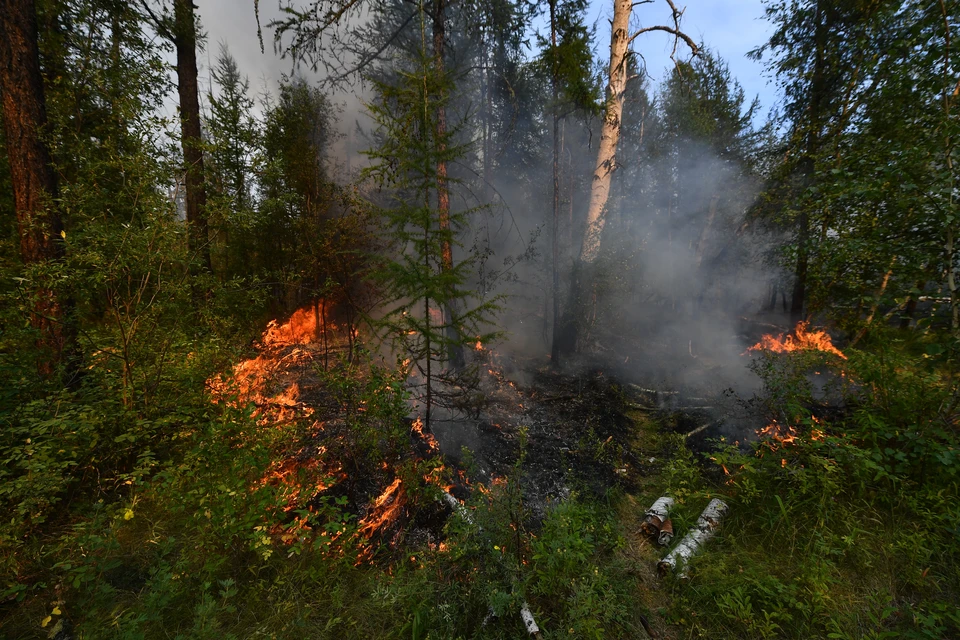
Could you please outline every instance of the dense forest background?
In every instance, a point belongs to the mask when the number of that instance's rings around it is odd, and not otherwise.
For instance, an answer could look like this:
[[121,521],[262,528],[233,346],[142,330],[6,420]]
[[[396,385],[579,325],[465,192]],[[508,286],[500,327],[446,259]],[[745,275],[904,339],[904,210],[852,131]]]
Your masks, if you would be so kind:
[[[286,10],[257,34],[292,65],[275,93],[257,90],[224,43],[206,42],[191,0],[0,0],[0,97],[4,106],[0,186],[0,634],[10,637],[462,637],[517,637],[525,633],[516,610],[535,611],[547,637],[953,637],[960,632],[957,352],[960,347],[960,167],[960,5],[950,0],[770,0],[764,5],[772,36],[750,55],[765,64],[783,99],[768,115],[743,89],[718,53],[684,32],[682,5],[609,0],[610,44],[587,19],[587,0],[319,0]],[[777,430],[742,427],[692,454],[681,435],[681,412],[631,413],[621,391],[604,397],[634,421],[621,442],[583,427],[575,448],[628,478],[599,491],[576,491],[529,518],[537,436],[518,429],[509,474],[479,481],[472,497],[450,495],[451,477],[466,485],[470,462],[444,467],[442,422],[483,414],[506,384],[526,387],[532,404],[541,381],[583,380],[600,372],[649,387],[731,398]],[[655,551],[632,543],[643,501],[666,491],[686,505],[725,495],[733,520],[691,582],[670,578],[661,592],[636,567]],[[746,356],[751,331],[802,333],[810,324],[828,328],[841,349]],[[274,373],[297,362],[319,395],[253,396],[252,366]],[[424,529],[441,490],[474,511],[443,529],[444,542],[385,531]],[[634,46],[661,37],[673,51],[671,69],[655,84]],[[344,112],[337,100],[346,91],[359,98],[364,113]],[[325,423],[340,444],[318,444]],[[259,2],[237,3],[237,11],[259,12]]]

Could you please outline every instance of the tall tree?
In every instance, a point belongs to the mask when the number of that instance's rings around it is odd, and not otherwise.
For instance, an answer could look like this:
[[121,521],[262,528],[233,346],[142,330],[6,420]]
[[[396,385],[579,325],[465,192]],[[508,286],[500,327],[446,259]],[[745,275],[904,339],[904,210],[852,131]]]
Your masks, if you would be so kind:
[[605,221],[605,209],[610,192],[610,186],[613,173],[616,169],[616,156],[621,127],[624,97],[628,80],[627,69],[628,50],[631,42],[643,34],[659,30],[674,35],[675,42],[683,40],[694,55],[698,53],[699,48],[694,41],[680,30],[680,21],[682,13],[671,0],[666,0],[672,11],[673,26],[658,25],[643,27],[631,35],[629,29],[632,8],[637,3],[626,0],[614,0],[614,15],[611,27],[611,38],[606,105],[603,117],[600,142],[594,174],[586,226],[580,253],[580,262],[585,265],[594,262],[600,250],[602,233]]
[[208,155],[208,220],[218,241],[213,259],[216,271],[222,278],[250,273],[251,231],[254,219],[253,191],[256,177],[253,164],[261,139],[259,124],[253,115],[254,100],[249,96],[249,81],[241,75],[236,62],[224,44],[210,74],[219,91],[210,90],[207,101],[209,112],[205,120],[205,128],[209,136]]
[[[33,0],[1,0],[0,5],[0,90],[2,94],[5,140],[17,215],[21,258],[26,266],[61,260],[64,254],[62,238],[64,227],[57,209],[58,184],[49,149],[43,137],[47,122],[46,101],[40,65],[36,8]],[[70,303],[49,284],[41,284],[35,292],[31,322],[39,333],[38,345],[44,352],[39,363],[39,371],[47,377],[73,348],[74,337],[67,324],[70,308]]]
[[[349,18],[371,9],[389,13],[395,8],[389,3],[380,3],[368,0],[316,0],[305,10],[288,10],[289,18],[274,23],[278,45],[286,33],[292,33],[292,42],[283,50],[300,62],[309,62],[314,69],[321,65],[327,69],[330,81],[335,82],[353,78],[367,71],[392,45],[401,40],[415,16],[422,16],[427,8],[423,2],[419,2],[419,11],[411,11],[405,8],[406,17],[393,27],[390,33],[378,35],[377,42],[370,44],[357,35],[362,28],[349,25]],[[429,6],[429,16],[432,22],[432,59],[438,73],[446,74],[447,13],[449,0],[434,0]],[[449,365],[459,369],[465,363],[460,338],[452,334],[459,331],[456,296],[451,295],[444,311],[447,329],[450,333]],[[450,211],[449,193],[447,187],[449,173],[444,154],[439,154],[437,162],[437,213],[441,227],[449,229]],[[447,123],[446,98],[435,103],[437,116],[434,122],[440,144],[445,144]],[[452,246],[447,243],[442,250],[442,269],[449,270],[453,265]],[[350,53],[358,62],[345,63],[344,53]]]
[[[440,173],[440,168],[464,155],[466,147],[456,142],[450,131],[436,124],[443,111],[439,108],[450,99],[450,78],[436,62],[436,50],[426,50],[426,15],[421,8],[420,21],[423,45],[391,81],[376,80],[377,100],[368,106],[376,125],[380,146],[366,153],[372,162],[363,175],[387,192],[387,204],[378,208],[393,256],[383,256],[377,275],[384,288],[385,298],[382,318],[377,324],[409,358],[408,366],[420,368],[424,382],[424,418],[428,428],[435,399],[434,390],[436,370],[432,364],[438,359],[449,359],[455,346],[462,350],[465,343],[489,338],[481,329],[493,307],[489,301],[467,308],[472,293],[465,288],[470,259],[453,262],[450,250],[470,210],[452,210],[445,221],[440,214],[441,194],[457,181]],[[454,307],[458,303],[459,315],[453,320],[441,311]],[[449,330],[452,320],[459,324],[455,331]]]
[[655,31],[666,32],[674,37],[674,52],[680,40],[684,42],[694,55],[700,50],[697,44],[679,28],[682,13],[671,0],[665,0],[672,11],[672,25],[656,25],[644,27],[630,34],[630,21],[632,10],[637,3],[632,0],[613,0],[614,15],[611,25],[611,39],[604,112],[601,127],[601,137],[593,177],[585,228],[578,261],[573,279],[570,299],[571,313],[567,314],[559,335],[561,351],[570,351],[577,348],[578,323],[586,316],[586,293],[591,287],[591,267],[599,254],[612,176],[616,168],[617,149],[621,126],[625,91],[629,78],[627,73],[630,44],[641,35]]
[[177,58],[177,71],[181,126],[181,142],[185,173],[185,190],[186,220],[188,228],[188,242],[192,254],[198,257],[201,265],[207,272],[211,270],[210,246],[207,213],[207,201],[201,128],[197,58],[197,28],[193,0],[174,0],[174,19],[172,31]]
[[766,9],[766,16],[776,27],[768,43],[750,54],[757,59],[770,52],[769,67],[775,71],[786,98],[784,114],[790,124],[786,158],[773,176],[766,200],[768,207],[785,223],[793,227],[793,280],[790,314],[794,321],[801,320],[808,306],[810,265],[833,215],[822,199],[826,164],[836,162],[837,143],[844,131],[855,123],[863,97],[873,89],[876,76],[872,73],[885,52],[878,53],[876,37],[886,18],[892,18],[902,3],[886,0],[790,0],[771,3]]
[[[450,200],[448,188],[448,170],[445,149],[448,140],[446,107],[448,96],[440,95],[434,107],[436,111],[436,140],[438,145],[436,178],[437,182],[437,211],[440,229],[445,233],[441,236],[442,260],[441,264],[443,272],[452,273],[453,264],[452,245],[450,241]],[[444,305],[445,321],[448,334],[448,363],[454,369],[462,368],[465,363],[458,318],[457,297],[450,292]],[[443,79],[447,74],[445,57],[446,37],[446,0],[433,0],[433,58],[438,76]],[[442,81],[439,85],[441,92],[449,91],[449,85]]]
[[552,204],[551,235],[551,285],[553,338],[551,348],[551,364],[559,367],[561,357],[558,330],[561,325],[560,260],[561,196],[561,123],[569,111],[578,109],[588,112],[594,111],[597,99],[594,85],[591,81],[591,69],[592,57],[590,51],[592,34],[583,23],[583,14],[586,8],[586,0],[549,0],[549,39],[541,38],[542,53],[540,63],[548,72],[551,92],[552,138]]
[[195,6],[191,0],[173,0],[173,19],[166,13],[159,15],[152,10],[147,0],[140,0],[141,5],[146,12],[158,34],[172,42],[176,53],[176,64],[181,130],[181,147],[184,163],[185,213],[187,227],[188,245],[192,256],[207,271],[211,270],[210,246],[206,191],[197,59],[197,30]]

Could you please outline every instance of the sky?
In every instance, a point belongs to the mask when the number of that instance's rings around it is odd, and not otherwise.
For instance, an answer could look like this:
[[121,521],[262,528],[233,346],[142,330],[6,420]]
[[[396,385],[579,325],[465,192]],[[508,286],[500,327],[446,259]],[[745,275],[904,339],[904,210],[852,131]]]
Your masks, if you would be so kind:
[[[733,75],[745,89],[748,100],[758,95],[761,103],[760,119],[764,118],[777,99],[775,88],[765,75],[762,64],[746,59],[746,52],[764,43],[769,36],[770,27],[763,19],[763,0],[675,0],[679,9],[685,6],[682,27],[694,40],[703,42],[728,62]],[[252,89],[258,93],[264,88],[275,91],[282,73],[291,74],[290,60],[283,60],[273,53],[273,33],[265,26],[271,19],[279,15],[278,0],[260,0],[261,23],[263,27],[265,53],[261,54],[257,37],[257,25],[252,0],[197,0],[202,26],[207,35],[207,46],[202,58],[201,83],[204,88],[209,79],[208,68],[215,61],[220,42],[226,43],[243,73],[250,78]],[[673,39],[667,34],[653,32],[637,39],[634,47],[646,59],[649,73],[656,84],[672,64],[669,58]],[[612,2],[608,0],[591,0],[587,17],[589,22],[597,25],[596,52],[602,58],[608,58],[609,36],[609,20],[612,16]],[[670,23],[670,11],[665,1],[658,0],[654,3],[635,7],[633,19],[633,27]],[[345,120],[352,121],[351,113],[363,108],[355,97],[341,96]],[[681,47],[681,56],[688,53]]]
[[[764,8],[762,0],[675,0],[676,6],[683,11],[681,29],[697,42],[701,42],[721,56],[729,65],[732,74],[744,88],[748,102],[756,95],[760,98],[762,118],[774,106],[778,98],[773,82],[764,72],[763,63],[750,60],[745,56],[747,52],[765,43],[769,37],[771,30],[769,23],[763,19]],[[669,56],[673,47],[673,37],[665,33],[651,32],[634,41],[634,49],[646,59],[648,70],[655,84],[664,77],[664,72],[673,66]],[[591,0],[588,19],[597,25],[597,44],[604,59],[610,56],[602,50],[609,48],[609,22],[613,12],[611,0]],[[659,24],[672,26],[670,9],[665,1],[658,0],[654,3],[635,7],[631,25],[634,29]],[[682,44],[678,49],[678,57],[683,58],[689,57],[689,51]]]

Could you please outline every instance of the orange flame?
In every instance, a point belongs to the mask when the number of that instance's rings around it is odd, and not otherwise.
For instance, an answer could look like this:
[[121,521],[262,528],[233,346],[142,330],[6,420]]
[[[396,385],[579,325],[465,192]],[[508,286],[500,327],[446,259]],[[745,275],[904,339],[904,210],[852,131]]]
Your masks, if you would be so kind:
[[[360,522],[358,534],[366,539],[370,539],[377,532],[391,525],[399,518],[406,503],[406,495],[403,489],[401,479],[397,477],[374,501],[369,512]],[[363,555],[367,555],[366,550]]]
[[421,418],[419,417],[411,424],[411,430],[420,436],[430,446],[431,450],[439,451],[439,446],[438,442],[432,433],[424,432],[424,424]]
[[810,330],[807,321],[800,321],[795,328],[793,335],[787,335],[785,339],[783,333],[774,338],[771,334],[764,335],[758,343],[748,348],[747,351],[758,351],[763,350],[778,353],[782,353],[806,350],[816,350],[833,354],[843,359],[847,358],[841,351],[834,346],[830,337],[824,330]]
[[[769,440],[773,443],[777,443],[780,445],[788,445],[794,442],[797,438],[797,433],[794,427],[790,426],[783,427],[777,421],[773,421],[768,425],[757,432],[758,436]],[[776,450],[776,444],[772,447]]]
[[[317,313],[314,305],[309,305],[296,311],[287,322],[280,324],[275,320],[269,322],[261,339],[264,346],[271,347],[310,343],[314,341],[320,329],[317,325]],[[328,330],[333,329],[333,324],[328,321],[326,325]]]

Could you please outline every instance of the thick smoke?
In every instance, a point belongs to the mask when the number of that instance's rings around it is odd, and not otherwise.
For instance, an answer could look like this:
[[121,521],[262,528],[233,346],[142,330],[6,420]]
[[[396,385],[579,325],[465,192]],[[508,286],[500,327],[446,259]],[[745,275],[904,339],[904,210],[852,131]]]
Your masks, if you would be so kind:
[[[758,179],[736,161],[701,142],[680,139],[654,157],[656,122],[645,122],[647,141],[632,140],[625,130],[607,214],[600,273],[590,312],[592,324],[582,337],[582,349],[631,380],[665,388],[751,389],[756,382],[746,367],[743,317],[752,317],[764,307],[773,277],[765,259],[770,244],[744,224],[759,187]],[[536,115],[510,111],[530,106],[503,99],[496,136],[485,150],[478,141],[452,174],[460,181],[454,206],[473,207],[485,204],[462,234],[458,257],[479,256],[473,286],[481,297],[503,295],[500,322],[506,336],[501,351],[520,358],[546,361],[552,335],[552,143],[547,109]],[[582,233],[599,133],[599,121],[574,115],[563,120],[558,268],[561,275],[561,306],[565,306]],[[210,42],[226,41],[244,73],[259,79],[265,90],[274,93],[279,79],[293,70],[291,62],[273,53],[273,32],[264,28],[265,53],[260,53],[254,9],[239,11],[229,0],[214,0],[199,7]],[[363,104],[373,98],[358,85],[332,96],[341,109],[338,126],[342,134],[331,152],[338,181],[349,182],[363,162],[362,151],[374,142]],[[465,73],[449,113],[452,123],[465,123],[462,136],[480,140],[477,88]],[[272,3],[260,3],[262,26],[281,15]],[[495,155],[489,183],[480,175],[484,152]],[[325,75],[300,68],[296,71],[309,81],[321,82]],[[655,110],[651,101],[646,117]]]

